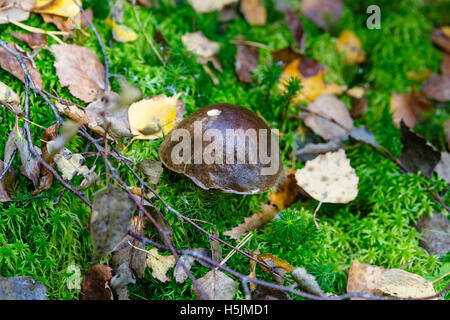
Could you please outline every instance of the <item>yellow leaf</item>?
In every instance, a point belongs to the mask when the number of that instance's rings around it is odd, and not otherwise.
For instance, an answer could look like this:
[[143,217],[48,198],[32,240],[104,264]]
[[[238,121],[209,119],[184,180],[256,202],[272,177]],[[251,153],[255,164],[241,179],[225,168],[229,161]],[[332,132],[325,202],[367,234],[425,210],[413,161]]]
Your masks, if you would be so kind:
[[344,30],[339,37],[335,44],[336,51],[339,53],[345,52],[346,56],[345,58],[346,63],[351,65],[358,64],[366,60],[366,56],[359,39],[353,32],[348,30]]
[[170,97],[164,95],[160,95],[142,100],[138,102],[133,103],[128,110],[128,114],[131,132],[136,137],[133,139],[155,139],[169,133],[175,125],[177,112],[177,100],[181,94],[177,94],[177,95]]
[[[47,0],[37,0],[35,7],[32,11],[38,13],[52,14],[64,17],[73,17],[79,14],[80,10],[73,0],[55,0],[51,1]],[[78,4],[82,7],[82,0],[77,0]]]
[[138,39],[138,36],[136,32],[130,28],[124,25],[118,24],[114,21],[111,19],[106,19],[105,21],[107,25],[112,27],[113,39],[119,42],[130,42],[134,41]]
[[315,75],[309,77],[303,76],[300,72],[298,67],[301,62],[300,58],[293,60],[284,70],[280,77],[280,85],[283,89],[285,84],[290,78],[295,77],[299,78],[301,81],[302,88],[299,93],[296,97],[293,102],[304,101],[313,101],[319,96],[324,93],[335,94],[341,94],[344,89],[336,84],[326,84],[324,80],[324,75],[325,71],[322,69],[318,71]]
[[175,266],[176,261],[174,255],[167,256],[163,256],[159,254],[157,248],[154,248],[148,251],[147,258],[147,264],[152,270],[152,276],[160,281],[165,282],[169,280],[166,274],[169,269]]

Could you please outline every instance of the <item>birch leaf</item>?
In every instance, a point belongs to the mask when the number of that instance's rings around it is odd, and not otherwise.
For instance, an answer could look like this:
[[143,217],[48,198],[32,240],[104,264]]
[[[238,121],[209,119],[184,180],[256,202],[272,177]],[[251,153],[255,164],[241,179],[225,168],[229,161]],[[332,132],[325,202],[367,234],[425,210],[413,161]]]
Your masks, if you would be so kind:
[[[80,13],[79,7],[75,4],[73,0],[37,0],[34,8],[32,11],[38,13],[52,14],[64,17],[73,17]],[[76,0],[81,7],[82,5],[82,0]]]
[[147,264],[152,270],[152,276],[160,281],[165,282],[169,280],[166,274],[169,269],[174,267],[176,262],[174,255],[167,256],[163,256],[159,254],[157,248],[152,248],[147,254]]
[[[222,272],[218,270],[212,269],[203,277],[198,279],[198,282],[204,292],[210,300],[232,300],[236,294],[236,290],[237,286],[234,280]],[[191,287],[198,300],[201,299],[200,291],[193,285]]]

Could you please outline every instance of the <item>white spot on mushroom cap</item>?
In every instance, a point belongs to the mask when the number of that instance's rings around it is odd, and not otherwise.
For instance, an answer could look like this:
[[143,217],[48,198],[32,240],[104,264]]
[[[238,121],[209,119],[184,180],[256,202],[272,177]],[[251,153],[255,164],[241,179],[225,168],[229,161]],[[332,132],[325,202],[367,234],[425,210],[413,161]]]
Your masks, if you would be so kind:
[[221,111],[221,110],[216,109],[212,109],[208,111],[207,114],[209,116],[216,116],[220,115]]

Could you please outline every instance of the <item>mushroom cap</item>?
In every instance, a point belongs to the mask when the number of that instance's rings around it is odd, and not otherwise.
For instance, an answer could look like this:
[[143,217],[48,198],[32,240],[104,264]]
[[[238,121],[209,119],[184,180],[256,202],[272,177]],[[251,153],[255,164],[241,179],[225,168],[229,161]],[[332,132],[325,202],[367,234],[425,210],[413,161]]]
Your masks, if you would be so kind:
[[[264,121],[246,108],[240,106],[224,103],[220,103],[201,108],[182,121],[172,130],[160,146],[159,153],[160,158],[164,165],[171,170],[185,175],[203,189],[218,189],[225,192],[241,194],[253,194],[266,192],[276,184],[282,171],[282,163],[279,150],[278,139]],[[172,152],[174,148],[183,139],[177,135],[172,139],[177,129],[186,129],[189,133],[188,145],[190,143],[190,154],[188,161],[173,161]],[[203,157],[201,162],[194,160],[194,153],[199,152],[198,146],[203,146],[200,151],[203,156],[208,145],[214,145],[222,149],[223,161],[215,161],[207,165]],[[198,127],[201,122],[201,131],[197,129],[197,137],[200,131],[203,138],[194,149],[194,127]],[[243,152],[243,144],[239,145],[236,141],[245,137],[245,161],[238,161],[238,152]],[[212,138],[205,138],[205,133],[210,129],[215,129],[216,134],[220,133],[222,138],[218,138],[215,134]],[[237,135],[236,140],[227,139],[227,132],[230,128]],[[257,139],[251,139],[243,133],[255,130]],[[272,160],[262,163],[260,153]],[[229,144],[229,153],[227,158],[227,141],[234,141]],[[267,147],[260,149],[265,139]],[[250,155],[257,156],[250,162]],[[213,157],[217,155],[216,151],[210,153]],[[240,135],[238,129],[242,129]],[[180,148],[176,148],[177,153]]]

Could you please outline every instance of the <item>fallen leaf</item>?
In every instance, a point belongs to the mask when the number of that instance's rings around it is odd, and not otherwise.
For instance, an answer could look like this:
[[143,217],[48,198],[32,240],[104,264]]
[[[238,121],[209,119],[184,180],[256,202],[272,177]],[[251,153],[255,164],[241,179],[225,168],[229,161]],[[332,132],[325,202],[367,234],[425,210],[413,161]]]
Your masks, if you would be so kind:
[[450,35],[447,31],[449,27],[442,27],[434,30],[431,36],[431,39],[433,43],[441,49],[447,52],[448,53],[450,53]]
[[158,182],[163,172],[163,169],[162,162],[155,160],[147,159],[145,159],[137,163],[137,167],[146,175],[148,179],[151,184],[158,184]]
[[356,99],[359,99],[365,96],[366,90],[362,87],[356,87],[358,86],[350,88],[346,92],[346,94]]
[[[1,180],[0,178],[0,203],[4,202],[11,201],[11,199],[6,189],[5,182],[5,178],[4,176]],[[0,174],[3,173],[5,166],[4,167],[4,163],[1,159],[0,162]]]
[[128,42],[132,42],[138,39],[138,36],[136,32],[130,28],[124,25],[116,23],[114,20],[110,19],[106,19],[105,21],[108,26],[112,27],[113,40],[124,43]]
[[[347,293],[352,293],[350,292],[369,294],[377,296],[382,296],[382,292],[378,289],[376,285],[380,277],[386,270],[385,268],[381,267],[372,266],[366,263],[360,263],[356,258],[352,264],[350,268],[348,276],[347,289]],[[361,300],[364,298],[354,297],[353,296],[352,300]]]
[[315,277],[307,272],[306,269],[297,267],[292,271],[290,273],[293,278],[298,285],[300,289],[320,297],[326,297],[326,295],[319,286]]
[[[47,159],[48,155],[48,151],[47,144],[50,141],[54,140],[57,136],[57,130],[59,125],[55,124],[45,130],[41,137],[42,144],[41,145],[41,150],[43,159]],[[39,193],[49,189],[53,182],[53,174],[45,167],[41,167],[41,176],[39,186],[33,193],[34,196]],[[54,167],[53,157],[46,161],[52,167]]]
[[270,194],[270,204],[275,205],[279,210],[283,210],[284,208],[288,207],[297,200],[300,192],[300,188],[297,184],[295,177],[295,172],[291,169],[285,168],[285,172],[284,180],[279,187],[273,188],[274,192]]
[[276,290],[262,286],[258,286],[256,290],[252,295],[252,300],[293,300],[286,293],[280,290]]
[[206,13],[208,12],[221,10],[227,5],[238,2],[238,0],[189,0],[189,2],[195,11],[201,13]]
[[319,201],[329,203],[346,203],[355,199],[358,193],[358,177],[355,171],[350,165],[350,160],[347,158],[343,148],[336,152],[330,152],[320,155],[314,159],[306,162],[305,167],[296,171],[295,177],[299,186],[305,190],[310,196]]
[[97,263],[91,266],[84,276],[83,283],[83,300],[113,300],[113,295],[110,287],[108,281],[112,279],[112,269],[105,265]]
[[112,287],[117,294],[119,300],[129,300],[129,295],[127,285],[137,283],[131,270],[125,262],[116,270],[116,274],[112,278],[110,282]]
[[336,151],[344,147],[344,146],[340,140],[331,140],[325,143],[308,143],[298,150],[293,153],[296,157],[300,159],[304,162],[311,160],[318,156],[320,154],[326,153],[332,151]]
[[362,142],[366,144],[371,146],[376,147],[380,146],[375,137],[373,133],[364,126],[363,125],[359,127],[354,127],[349,133],[350,138],[359,142]]
[[78,265],[77,265],[73,263],[67,267],[66,272],[68,274],[70,274],[66,281],[67,288],[70,290],[81,290],[81,271]]
[[[309,105],[308,108],[311,112],[307,114],[306,118],[304,120],[305,124],[312,129],[314,133],[320,136],[326,140],[334,139],[338,139],[346,135],[349,131],[353,129],[353,121],[348,110],[343,102],[333,95],[327,94],[322,94]],[[330,119],[334,120],[334,122],[329,120]]]
[[178,99],[181,94],[178,94],[171,97],[164,95],[155,96],[133,103],[128,110],[128,115],[131,132],[135,137],[135,139],[153,139],[161,137],[165,134],[167,135],[173,128],[177,121],[177,109]]
[[287,47],[282,49],[274,51],[272,53],[273,60],[276,62],[282,62],[284,66],[288,65],[293,61],[297,59],[302,60],[307,58],[302,54],[296,51],[290,47]]
[[417,227],[418,231],[422,233],[420,245],[428,251],[432,255],[437,255],[441,257],[445,256],[449,252],[450,248],[450,222],[448,218],[435,212],[432,216],[424,216],[419,219],[417,223]]
[[[174,272],[175,281],[181,283],[185,282],[188,277],[188,275],[183,267],[183,264],[189,271],[196,261],[197,261],[201,263],[204,263],[200,261],[189,255],[182,255],[176,264]],[[196,253],[196,254],[210,258],[211,258],[211,253],[208,249],[204,248],[192,248],[191,251]]]
[[390,104],[390,109],[393,114],[393,118],[394,124],[398,127],[400,127],[400,122],[403,121],[407,126],[411,128],[415,126],[422,117],[424,112],[430,111],[431,105],[419,94],[414,91],[410,94],[402,93],[403,94],[398,94],[395,92],[392,93]]
[[428,144],[427,140],[417,135],[413,132],[401,121],[401,140],[403,144],[402,153],[400,160],[405,167],[412,173],[416,173],[420,171],[422,175],[429,178],[431,175],[434,169],[441,159],[441,153],[432,146]]
[[20,99],[18,95],[8,86],[2,82],[0,80],[0,100],[1,100],[9,104],[13,107],[14,112],[18,113],[16,114],[20,114],[23,112],[21,107],[20,104]]
[[351,115],[353,119],[358,119],[362,117],[368,110],[368,100],[366,96],[364,94],[364,96],[360,98],[356,98],[352,100],[352,104]]
[[182,36],[182,41],[187,50],[190,51],[196,55],[198,62],[205,65],[210,61],[218,71],[222,71],[222,68],[220,62],[216,56],[220,49],[220,44],[216,42],[210,40],[204,36],[203,32],[199,31],[198,32],[188,33]]
[[430,77],[422,86],[421,91],[424,96],[430,99],[436,100],[440,102],[445,102],[450,100],[450,76],[446,76],[440,75],[433,73]]
[[[270,254],[260,254],[262,255],[258,255],[257,259],[262,262],[263,262],[283,276],[287,273],[292,272],[295,268],[289,264],[289,263],[284,260]],[[272,272],[268,269],[266,267],[262,266],[263,271],[269,274],[271,274],[274,279],[279,285],[283,285],[283,284],[285,280],[278,275]]]
[[328,31],[335,27],[342,14],[343,2],[342,0],[302,0],[301,5],[301,9],[304,14],[310,20],[318,26]]
[[419,72],[412,71],[408,71],[406,75],[407,79],[414,81],[421,82],[422,82],[429,78],[430,75],[432,71],[429,69],[425,69]]
[[235,240],[239,240],[242,235],[249,231],[261,228],[269,222],[274,218],[277,212],[276,207],[269,205],[263,205],[263,211],[257,212],[250,217],[245,218],[243,223],[232,229],[223,233],[225,235]]
[[287,81],[294,77],[300,78],[302,87],[298,94],[295,98],[293,102],[304,101],[313,101],[322,94],[343,94],[344,88],[334,84],[325,84],[324,77],[325,71],[322,65],[320,65],[316,60],[297,58],[288,64],[281,75],[279,81],[281,91],[282,90],[286,90],[285,85]]
[[441,70],[441,75],[444,76],[450,77],[450,53],[443,52],[443,59],[441,65],[440,72]]
[[[19,79],[24,83],[25,83],[24,73],[16,57],[7,51],[2,47],[0,47],[0,66],[5,70],[9,72]],[[42,80],[41,75],[37,69],[33,65],[31,61],[24,56],[24,61],[27,68],[36,87],[40,90],[42,89]],[[14,44],[10,43],[9,42],[9,46],[12,50],[16,51],[14,48]]]
[[257,26],[261,26],[265,24],[267,20],[267,14],[266,9],[261,1],[262,0],[242,0],[240,4],[240,8],[246,20],[250,25]]
[[376,286],[380,290],[385,294],[393,297],[410,298],[423,298],[435,295],[436,293],[431,282],[429,282],[417,274],[410,273],[400,269],[392,269],[386,271],[381,274]]
[[126,192],[116,187],[111,187],[107,190],[101,190],[95,193],[93,203],[89,227],[89,232],[94,246],[93,260],[97,261],[106,255],[115,248],[118,243],[127,235],[129,225],[137,205],[131,200]]
[[36,33],[12,33],[11,35],[15,38],[26,43],[30,48],[35,49],[45,47],[47,44],[47,39],[45,35],[44,34]]
[[338,53],[345,53],[345,62],[349,65],[354,65],[359,64],[365,61],[366,56],[359,38],[357,37],[355,33],[349,30],[344,30],[340,35],[335,43],[335,48]]
[[68,87],[72,95],[87,103],[94,101],[105,91],[104,83],[105,75],[105,70],[97,55],[91,50],[87,48],[74,45],[64,45],[51,45],[50,50],[55,57],[55,66],[57,75],[60,81],[61,86]]
[[152,270],[152,276],[162,282],[169,280],[167,276],[168,269],[173,268],[176,263],[175,257],[173,255],[167,256],[160,255],[157,248],[154,248],[147,252],[147,264]]
[[285,21],[293,36],[295,40],[298,49],[303,50],[304,50],[306,41],[306,33],[302,24],[296,13],[292,10],[290,9],[285,12]]
[[[249,266],[250,272],[248,276],[250,278],[257,279],[256,273],[256,269],[257,263],[255,260],[249,260]],[[257,259],[258,255],[261,255],[259,245],[258,248],[255,250],[251,252],[251,256],[256,259]],[[250,282],[249,287],[250,291],[253,292],[256,288],[256,284],[252,282]]]
[[[200,286],[203,290],[207,297],[211,300],[231,300],[235,297],[236,291],[237,286],[234,280],[222,272],[214,269],[213,269],[201,278],[197,280]],[[192,285],[191,288],[195,295],[197,299],[201,299],[201,295],[195,285]]]
[[[50,1],[46,0],[37,0],[35,6],[32,11],[37,13],[41,13],[52,14],[64,17],[73,17],[80,13],[80,9],[73,0],[54,0]],[[82,7],[82,0],[77,0],[77,3]]]
[[47,300],[47,290],[43,283],[39,281],[35,280],[31,277],[25,276],[8,277],[4,277],[0,276],[0,300]]
[[240,81],[243,82],[249,83],[253,82],[251,74],[258,66],[259,53],[257,48],[252,46],[244,45],[238,45],[237,55],[236,56],[235,69]]
[[440,176],[448,183],[450,184],[450,153],[446,152],[442,152],[441,155],[441,159],[435,168],[434,171]]
[[12,21],[19,22],[24,21],[28,19],[30,14],[27,10],[22,9],[18,4],[16,0],[7,0],[2,4],[4,5],[0,5],[0,24],[6,24],[10,22],[8,21],[14,20]]
[[443,125],[444,127],[444,131],[445,139],[448,145],[448,146],[450,150],[450,120],[446,120]]

